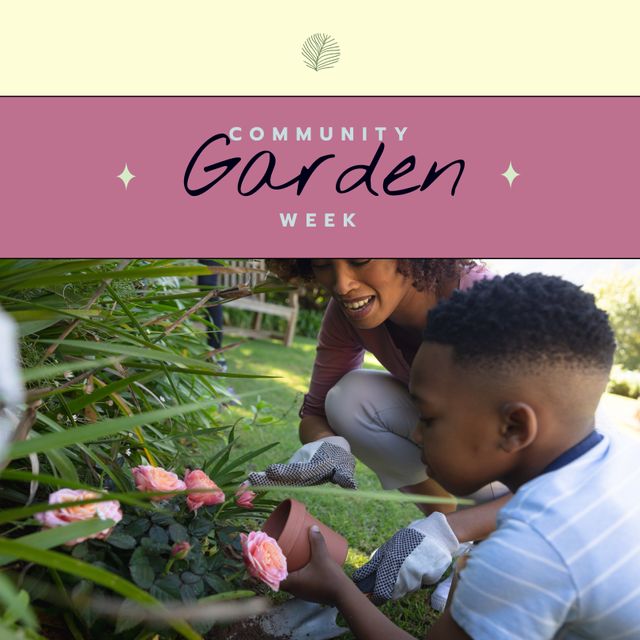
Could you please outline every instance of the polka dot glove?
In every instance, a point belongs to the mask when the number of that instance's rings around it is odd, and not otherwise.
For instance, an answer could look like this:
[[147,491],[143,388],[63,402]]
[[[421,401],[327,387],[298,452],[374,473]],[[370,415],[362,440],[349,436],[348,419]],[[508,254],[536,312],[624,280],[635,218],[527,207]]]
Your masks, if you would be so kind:
[[348,489],[358,489],[354,478],[355,460],[350,451],[350,447],[346,439],[338,436],[332,436],[305,445],[294,454],[287,464],[277,464],[271,465],[263,472],[256,472],[249,474],[248,478],[251,485],[258,486],[293,485],[302,486],[312,486],[332,482]]
[[418,589],[423,585],[436,583],[451,564],[453,555],[459,546],[459,542],[450,527],[444,514],[435,512],[426,518],[414,522],[394,535],[375,552],[371,560],[353,573],[352,579],[360,589],[366,593],[371,593],[371,599],[374,604],[379,605],[390,599],[396,600]]

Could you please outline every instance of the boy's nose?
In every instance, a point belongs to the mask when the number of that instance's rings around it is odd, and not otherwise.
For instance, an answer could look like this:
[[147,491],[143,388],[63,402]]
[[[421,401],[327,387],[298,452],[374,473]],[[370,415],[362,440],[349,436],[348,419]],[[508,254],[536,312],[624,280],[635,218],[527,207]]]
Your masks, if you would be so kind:
[[422,445],[422,436],[420,424],[419,423],[414,426],[414,427],[410,435],[410,439],[415,443],[418,445]]

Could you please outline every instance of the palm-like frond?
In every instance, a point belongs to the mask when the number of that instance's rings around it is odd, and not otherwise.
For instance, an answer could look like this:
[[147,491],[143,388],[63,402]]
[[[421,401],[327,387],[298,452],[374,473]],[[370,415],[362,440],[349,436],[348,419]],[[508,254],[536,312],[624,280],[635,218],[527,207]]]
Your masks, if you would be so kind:
[[[131,466],[150,463],[172,468],[190,465],[201,467],[226,452],[221,434],[229,428],[219,407],[229,398],[226,377],[245,374],[224,374],[210,358],[203,328],[211,324],[204,310],[207,292],[195,287],[192,277],[210,273],[215,269],[183,260],[0,260],[0,305],[17,325],[27,408],[17,422],[8,422],[16,439],[0,461],[9,467],[0,474],[0,565],[21,561],[64,573],[57,588],[83,580],[121,595],[131,601],[159,606],[126,572],[121,576],[50,548],[105,528],[105,522],[86,522],[33,533],[33,515],[51,507],[46,499],[51,487],[84,488],[91,487],[128,506],[146,507],[132,489]],[[43,594],[28,585],[21,592],[0,572],[0,637],[14,637],[17,627],[38,625],[32,605],[38,606]],[[224,463],[219,474],[232,492],[245,475],[240,466],[261,449]],[[202,636],[172,614],[169,624],[184,637],[196,639]],[[226,516],[235,522],[249,515],[240,507],[228,505]],[[262,516],[272,501],[264,500],[250,516]],[[8,398],[3,387],[0,410]],[[34,505],[28,489],[39,494]],[[229,268],[220,265],[214,272],[229,272]],[[33,463],[33,458],[42,465],[42,474]],[[2,614],[10,609],[12,618]]]
[[340,56],[340,49],[338,43],[332,36],[322,33],[316,33],[306,39],[302,47],[302,53],[304,60],[306,66],[316,71],[331,68],[336,64]]

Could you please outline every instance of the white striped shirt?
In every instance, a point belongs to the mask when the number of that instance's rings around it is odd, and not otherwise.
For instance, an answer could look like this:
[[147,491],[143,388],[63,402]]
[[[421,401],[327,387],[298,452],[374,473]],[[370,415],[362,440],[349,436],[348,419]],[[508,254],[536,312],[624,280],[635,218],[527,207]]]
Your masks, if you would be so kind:
[[566,640],[592,638],[611,640],[640,639],[640,439],[611,430],[596,446],[565,466],[539,476],[522,486],[499,513],[497,531],[476,547],[463,571],[453,600],[451,613],[455,621],[475,640],[532,640],[556,638]]

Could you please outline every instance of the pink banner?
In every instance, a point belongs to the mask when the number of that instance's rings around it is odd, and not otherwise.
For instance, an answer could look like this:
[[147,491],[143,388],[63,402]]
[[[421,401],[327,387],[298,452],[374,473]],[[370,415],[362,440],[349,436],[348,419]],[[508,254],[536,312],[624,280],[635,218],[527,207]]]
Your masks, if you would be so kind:
[[0,210],[3,216],[0,256],[86,257],[329,256],[629,257],[638,255],[639,220],[637,200],[640,98],[422,98],[418,97],[76,98],[0,98]]

